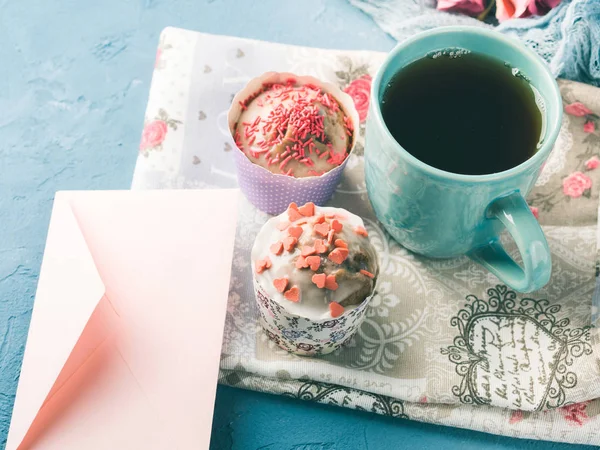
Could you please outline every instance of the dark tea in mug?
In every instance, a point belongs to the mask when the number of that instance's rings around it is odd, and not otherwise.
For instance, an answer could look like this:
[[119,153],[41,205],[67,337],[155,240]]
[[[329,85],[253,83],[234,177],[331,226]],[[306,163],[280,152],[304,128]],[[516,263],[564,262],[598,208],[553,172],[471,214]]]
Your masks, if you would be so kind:
[[543,126],[541,109],[543,104],[524,76],[516,69],[495,58],[459,49],[451,49],[431,54],[408,65],[394,75],[384,90],[381,105],[382,116],[387,127],[397,142],[408,152],[421,161],[433,167],[457,174],[480,175],[501,172],[517,166],[531,157],[538,149]]

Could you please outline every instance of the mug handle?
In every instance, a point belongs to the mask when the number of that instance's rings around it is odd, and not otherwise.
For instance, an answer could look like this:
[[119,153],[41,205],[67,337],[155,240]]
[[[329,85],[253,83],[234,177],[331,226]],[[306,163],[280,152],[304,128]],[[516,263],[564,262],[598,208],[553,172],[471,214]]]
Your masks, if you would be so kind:
[[486,245],[469,252],[468,256],[476,262],[482,265],[503,282],[517,291],[526,293],[540,289],[549,281],[552,268],[550,251],[546,239],[540,226],[520,192],[513,192],[507,196],[494,200],[488,208],[488,218],[500,220],[515,241],[523,261],[523,267],[516,263],[507,253],[497,238]]

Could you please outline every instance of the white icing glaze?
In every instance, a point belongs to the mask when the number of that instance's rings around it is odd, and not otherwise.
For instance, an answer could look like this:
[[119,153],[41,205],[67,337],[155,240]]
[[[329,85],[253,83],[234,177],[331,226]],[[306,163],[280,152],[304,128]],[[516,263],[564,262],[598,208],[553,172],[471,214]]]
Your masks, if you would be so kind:
[[[298,240],[298,244],[292,252],[284,251],[278,257],[271,252],[270,246],[288,236],[288,230],[280,231],[276,226],[283,222],[289,222],[287,211],[269,220],[262,228],[257,236],[251,253],[252,269],[257,281],[269,296],[291,313],[314,320],[330,319],[329,302],[334,301],[341,304],[369,282],[370,286],[369,295],[373,292],[376,279],[370,279],[365,275],[353,273],[354,279],[345,279],[338,281],[338,288],[334,290],[319,288],[312,282],[312,277],[315,273],[309,268],[297,269],[295,262],[300,254],[303,245],[312,245],[315,237],[310,222],[321,213],[326,214],[330,213],[340,215],[338,219],[343,225],[343,229],[335,235],[335,239],[341,238],[348,244],[349,258],[360,252],[368,256],[368,266],[364,267],[377,277],[378,271],[378,262],[375,249],[366,237],[359,235],[354,231],[356,227],[365,227],[361,218],[343,209],[315,206],[315,216],[307,218],[309,223],[302,225],[303,232]],[[273,280],[286,277],[289,279],[288,289],[292,286],[298,286],[300,290],[300,301],[296,303],[288,300],[273,285]],[[256,274],[256,261],[267,257],[271,258],[272,266],[260,274]],[[334,274],[342,267],[326,259],[327,273]],[[356,308],[364,299],[357,303],[345,306],[345,311]],[[334,249],[333,243],[329,248]]]

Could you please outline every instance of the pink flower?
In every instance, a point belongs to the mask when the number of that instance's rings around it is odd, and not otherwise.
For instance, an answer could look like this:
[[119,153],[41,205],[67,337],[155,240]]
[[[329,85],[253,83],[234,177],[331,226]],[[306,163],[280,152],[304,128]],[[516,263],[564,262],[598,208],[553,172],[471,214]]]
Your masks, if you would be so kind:
[[586,410],[589,401],[578,403],[569,405],[559,408],[565,420],[571,423],[572,425],[581,426],[589,420]]
[[597,156],[593,156],[585,162],[585,166],[587,170],[593,170],[599,167],[600,165],[600,160]]
[[537,207],[530,207],[530,209],[532,213],[536,219],[539,219],[539,208]]
[[523,420],[523,411],[519,410],[513,410],[509,419],[509,424],[514,424],[519,422]]
[[540,16],[544,15],[559,4],[561,0],[534,0],[536,1],[531,1],[528,8],[531,14],[531,15]]
[[162,52],[161,48],[158,48],[156,53],[155,64],[154,68],[158,67],[158,66],[160,62]]
[[344,92],[351,96],[353,100],[358,113],[360,122],[364,122],[367,116],[370,96],[370,90],[372,79],[371,75],[366,74],[352,81],[344,90]]
[[473,16],[475,16],[483,12],[485,8],[485,4],[484,0],[438,0],[437,7],[438,10],[447,11],[457,12]]
[[593,114],[593,112],[588,108],[586,106],[579,102],[575,102],[571,104],[564,107],[564,110],[567,114],[579,117],[582,117],[588,114]]
[[167,123],[162,120],[154,120],[146,125],[143,130],[142,137],[140,145],[140,150],[144,150],[155,147],[159,145],[164,141],[167,131]]
[[580,197],[584,192],[592,187],[592,180],[586,175],[578,171],[573,173],[563,180],[563,191],[565,195],[575,198]]
[[591,120],[587,120],[585,123],[583,128],[584,132],[589,133],[593,133],[595,130],[595,125],[593,121]]
[[560,0],[496,0],[496,17],[501,22],[508,19],[515,18],[522,18],[534,15],[543,15],[560,3]]

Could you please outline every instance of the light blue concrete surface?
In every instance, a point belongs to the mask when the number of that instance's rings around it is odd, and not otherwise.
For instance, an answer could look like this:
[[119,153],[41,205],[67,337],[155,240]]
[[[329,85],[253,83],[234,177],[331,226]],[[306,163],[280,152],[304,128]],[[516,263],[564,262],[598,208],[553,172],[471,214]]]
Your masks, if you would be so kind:
[[[63,189],[126,189],[130,185],[160,30],[169,25],[209,32],[304,45],[350,49],[390,50],[395,43],[359,12],[341,0],[261,1],[207,0],[59,0],[0,0],[0,447],[4,448],[41,260],[54,192]],[[222,387],[218,390],[212,449],[314,450],[424,448],[498,449],[517,448],[541,449],[578,448],[573,446],[517,440],[414,423]]]

